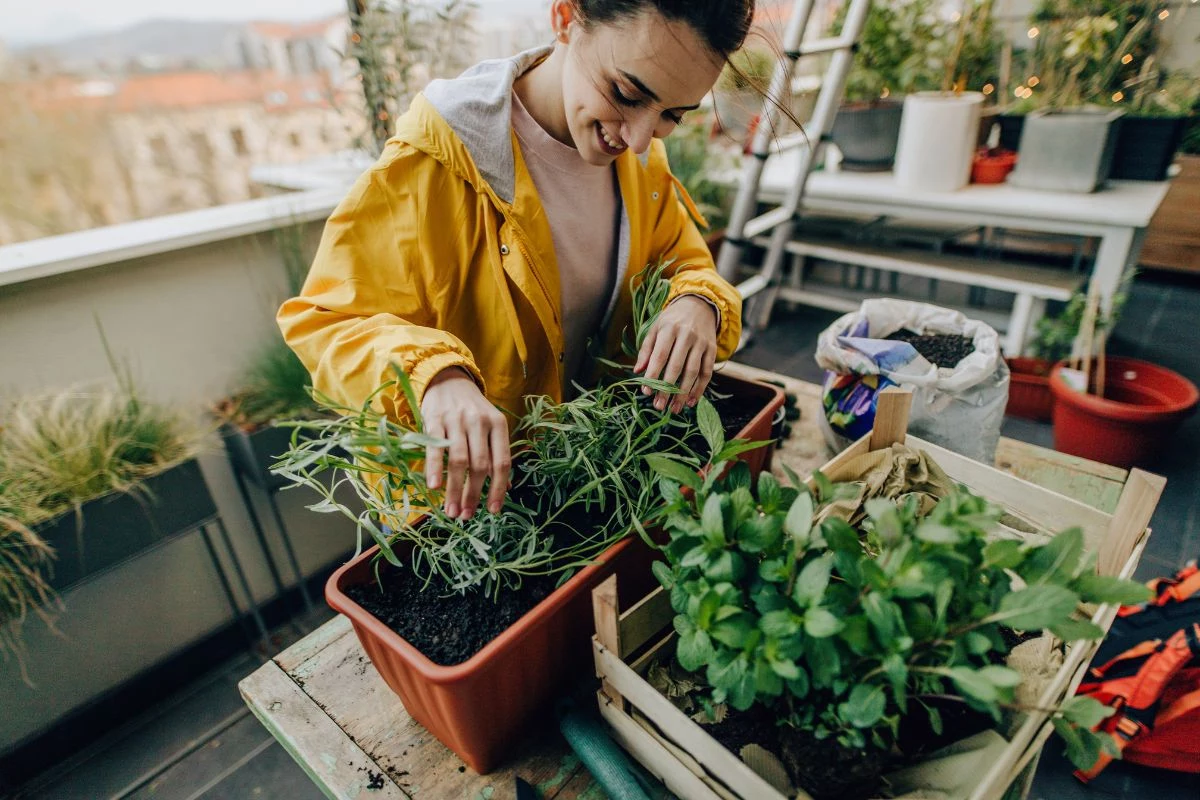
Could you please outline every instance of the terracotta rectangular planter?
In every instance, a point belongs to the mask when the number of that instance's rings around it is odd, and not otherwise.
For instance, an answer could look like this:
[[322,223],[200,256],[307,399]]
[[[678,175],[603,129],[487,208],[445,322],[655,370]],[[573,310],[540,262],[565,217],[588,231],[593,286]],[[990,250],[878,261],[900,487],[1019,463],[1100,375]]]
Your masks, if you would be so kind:
[[[331,607],[349,618],[364,649],[385,682],[398,695],[406,710],[476,772],[487,773],[499,765],[509,750],[519,742],[522,729],[551,703],[565,686],[589,675],[589,638],[593,629],[590,590],[612,575],[618,575],[629,602],[645,594],[655,583],[649,567],[654,552],[636,537],[629,537],[610,548],[597,562],[580,571],[467,661],[453,666],[437,665],[346,595],[347,588],[375,580],[373,560],[377,547],[365,552],[335,572],[326,585],[326,599]],[[784,402],[784,392],[776,387],[721,375],[713,384],[717,391],[751,397],[762,401],[762,410],[739,433],[739,438],[770,439],[772,419]],[[769,457],[765,448],[743,454],[753,473],[760,472]]]
[[36,533],[55,548],[56,554],[49,582],[56,591],[61,593],[105,570],[111,569],[175,534],[185,531],[216,514],[216,507],[196,461],[188,460],[147,479],[138,493],[112,493],[84,503],[78,516],[73,510],[35,526]]

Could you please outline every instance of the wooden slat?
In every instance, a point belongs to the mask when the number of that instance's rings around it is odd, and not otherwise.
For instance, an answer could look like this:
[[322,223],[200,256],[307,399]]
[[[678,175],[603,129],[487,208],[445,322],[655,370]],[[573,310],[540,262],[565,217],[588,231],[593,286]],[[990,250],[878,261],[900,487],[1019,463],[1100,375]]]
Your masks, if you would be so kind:
[[966,485],[976,493],[1000,505],[1048,532],[1059,532],[1075,525],[1082,528],[1089,548],[1098,553],[1107,537],[1111,516],[1092,507],[1053,492],[910,435],[908,444],[926,452],[955,480]]
[[1022,263],[940,254],[925,250],[907,251],[901,248],[815,240],[794,240],[786,246],[788,252],[840,263],[849,263],[887,271],[988,288],[1047,299],[1066,301],[1083,282],[1083,276],[1063,270],[1032,266]]
[[607,681],[629,702],[655,721],[669,737],[687,750],[727,786],[736,787],[743,796],[749,798],[783,798],[778,792],[695,723],[684,715],[640,676],[608,650],[597,644],[596,658]]
[[[623,660],[653,637],[661,634],[664,628],[669,628],[674,615],[669,593],[660,586],[629,609],[620,615],[618,636],[619,650],[615,650]],[[606,644],[609,649],[613,649],[610,645]],[[604,640],[600,638],[602,645]]]
[[353,628],[348,618],[340,614],[333,619],[327,622],[274,657],[274,661],[286,672],[295,668],[343,636],[353,634]]
[[607,697],[602,695],[600,710],[603,717],[610,726],[614,739],[640,763],[660,780],[677,796],[689,800],[723,800],[705,782],[684,767],[678,760]]
[[[612,652],[621,653],[622,642],[619,622],[618,603],[617,576],[613,574],[592,591],[592,599],[595,635],[594,640]],[[623,702],[619,691],[613,687],[603,673],[597,673],[601,679],[601,690],[617,703]]]
[[332,798],[351,800],[367,792],[368,782],[383,783],[370,790],[372,798],[410,798],[387,774],[385,770],[344,734],[330,717],[304,694],[300,687],[272,660],[238,683],[242,696],[258,718],[313,780]]
[[904,444],[906,437],[912,402],[912,392],[895,387],[887,387],[877,395],[876,413],[871,431],[869,448],[873,451],[889,448],[894,444]]
[[1134,468],[1131,473],[1120,498],[1107,535],[1106,546],[1101,553],[1098,565],[1099,574],[1114,574],[1126,563],[1135,546],[1144,536],[1165,486],[1166,478]]
[[996,467],[1029,482],[1079,501],[1110,514],[1114,511],[1128,475],[1126,470],[1003,437],[999,440],[995,460]]

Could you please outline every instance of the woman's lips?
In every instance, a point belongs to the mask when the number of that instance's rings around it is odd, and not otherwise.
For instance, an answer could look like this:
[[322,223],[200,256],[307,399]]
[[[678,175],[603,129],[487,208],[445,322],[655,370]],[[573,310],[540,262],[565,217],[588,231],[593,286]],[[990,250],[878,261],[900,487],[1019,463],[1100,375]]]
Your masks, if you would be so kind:
[[619,147],[615,147],[609,143],[611,136],[606,142],[606,134],[601,124],[598,121],[595,125],[597,136],[601,149],[607,154],[611,156],[619,156],[627,149],[627,145],[623,145]]

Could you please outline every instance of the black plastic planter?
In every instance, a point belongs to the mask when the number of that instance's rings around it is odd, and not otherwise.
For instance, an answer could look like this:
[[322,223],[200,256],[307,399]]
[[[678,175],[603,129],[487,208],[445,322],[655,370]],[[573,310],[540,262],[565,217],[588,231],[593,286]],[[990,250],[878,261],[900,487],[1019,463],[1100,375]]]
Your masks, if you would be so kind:
[[903,107],[898,101],[881,100],[871,104],[846,104],[839,109],[831,131],[831,136],[843,155],[842,168],[849,171],[885,171],[891,169],[895,159]]
[[1018,151],[1026,115],[1020,114],[999,114],[996,119],[1000,127],[999,147],[1006,150]]
[[270,473],[270,466],[276,462],[279,456],[291,449],[292,428],[265,426],[249,433],[233,424],[223,424],[221,434],[231,460],[241,474],[266,491],[275,491],[287,485],[288,479]]
[[49,583],[59,594],[99,572],[112,568],[171,536],[190,530],[217,514],[216,506],[195,460],[188,460],[146,480],[136,492],[114,493],[84,503],[79,514],[68,512],[34,527],[38,534],[55,548],[56,554]]
[[1188,117],[1162,117],[1126,116],[1121,120],[1112,169],[1111,178],[1121,180],[1160,181],[1164,180],[1187,127]]

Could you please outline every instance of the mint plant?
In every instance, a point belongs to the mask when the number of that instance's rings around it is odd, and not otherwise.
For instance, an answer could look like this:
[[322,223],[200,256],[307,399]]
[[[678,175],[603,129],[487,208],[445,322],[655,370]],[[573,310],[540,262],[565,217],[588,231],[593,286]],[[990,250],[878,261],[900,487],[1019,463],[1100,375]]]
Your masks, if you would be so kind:
[[[655,564],[656,578],[671,593],[679,665],[703,676],[710,690],[709,703],[744,711],[757,704],[768,707],[779,724],[782,747],[793,733],[830,740],[849,750],[895,751],[902,717],[922,712],[936,734],[943,720],[933,701],[963,703],[1001,723],[1005,712],[1018,710],[1013,693],[1022,676],[1002,663],[1008,648],[1001,630],[1049,631],[1065,641],[1100,638],[1103,630],[1075,613],[1081,603],[1133,603],[1147,596],[1139,584],[1095,574],[1095,557],[1085,553],[1081,530],[1072,528],[1042,543],[990,538],[1003,511],[960,487],[947,494],[922,518],[916,497],[865,500],[865,520],[855,529],[829,507],[835,501],[858,495],[858,486],[833,484],[817,472],[811,490],[792,473],[787,487],[765,472],[753,483],[747,470],[737,464],[715,480],[728,464],[711,464],[706,480],[684,475],[683,464],[658,469],[669,541],[666,563]],[[1075,764],[1091,766],[1106,741],[1089,730],[1112,711],[1088,698],[1071,698],[1053,710],[1053,724],[1067,742],[1067,754]]]

